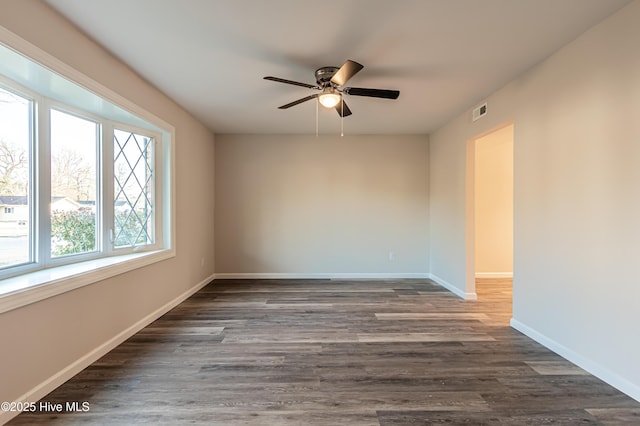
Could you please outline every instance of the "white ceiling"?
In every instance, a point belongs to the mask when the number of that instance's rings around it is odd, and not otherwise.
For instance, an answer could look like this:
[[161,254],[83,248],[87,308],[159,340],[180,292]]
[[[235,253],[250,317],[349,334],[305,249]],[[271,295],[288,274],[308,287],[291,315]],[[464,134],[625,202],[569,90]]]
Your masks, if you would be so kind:
[[[626,4],[627,0],[192,0],[45,0],[52,6],[145,78],[188,110],[216,133],[315,133],[316,104],[310,101],[283,111],[276,107],[316,92],[309,89],[262,80],[268,75],[314,84],[315,68],[330,65],[340,66],[347,58],[361,63],[366,67],[349,81],[348,86],[393,89],[401,91],[398,101],[351,96],[345,98],[354,114],[344,120],[345,134],[428,134],[452,117],[480,102],[485,97],[548,56],[589,28]],[[320,109],[319,124],[321,133],[338,132],[341,120],[336,111]]]

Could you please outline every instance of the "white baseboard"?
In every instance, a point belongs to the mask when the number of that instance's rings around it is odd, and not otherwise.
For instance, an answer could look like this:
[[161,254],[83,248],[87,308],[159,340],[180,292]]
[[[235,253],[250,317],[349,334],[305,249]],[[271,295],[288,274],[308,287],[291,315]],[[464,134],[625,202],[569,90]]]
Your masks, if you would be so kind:
[[[99,346],[25,393],[15,400],[15,402],[36,402],[106,354],[151,323],[181,303],[213,280],[214,275],[211,275],[174,299],[162,306]],[[2,411],[0,414],[0,425],[4,424],[20,413],[18,412]]]
[[215,279],[326,279],[330,280],[335,279],[425,279],[430,278],[429,273],[219,273],[215,275]]
[[511,327],[517,330],[561,356],[571,362],[636,400],[640,402],[640,386],[631,382],[626,379],[593,361],[581,355],[540,333],[534,329],[513,318],[510,321]]
[[476,278],[513,278],[513,272],[476,272],[475,275]]
[[434,274],[429,274],[429,278],[438,284],[445,288],[459,297],[465,300],[477,300],[477,293],[468,293],[462,290],[450,283]]

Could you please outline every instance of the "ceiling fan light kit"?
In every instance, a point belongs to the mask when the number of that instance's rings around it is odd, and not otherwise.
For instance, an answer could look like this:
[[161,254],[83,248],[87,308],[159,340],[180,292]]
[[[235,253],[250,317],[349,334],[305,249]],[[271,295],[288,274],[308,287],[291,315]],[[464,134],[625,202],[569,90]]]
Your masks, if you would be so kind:
[[327,108],[332,108],[336,106],[341,100],[341,96],[333,87],[328,87],[323,90],[322,94],[319,95],[318,99],[321,105]]
[[311,95],[297,100],[279,107],[279,109],[286,109],[312,99],[317,99],[322,106],[328,108],[335,108],[341,118],[343,118],[352,114],[344,99],[344,95],[372,97],[387,99],[397,99],[400,92],[397,90],[389,90],[351,87],[344,87],[344,84],[363,68],[363,65],[351,60],[347,60],[341,67],[329,66],[320,68],[315,71],[316,85],[315,85],[269,76],[263,78],[267,80],[298,86],[320,91],[320,93]]

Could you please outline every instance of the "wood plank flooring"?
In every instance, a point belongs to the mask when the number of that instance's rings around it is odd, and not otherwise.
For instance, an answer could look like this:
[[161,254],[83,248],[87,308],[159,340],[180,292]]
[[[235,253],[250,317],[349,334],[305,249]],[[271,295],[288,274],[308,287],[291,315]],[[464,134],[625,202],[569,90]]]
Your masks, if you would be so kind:
[[464,301],[428,280],[227,280],[215,281],[41,400],[61,404],[71,401],[89,401],[88,412],[24,413],[12,420],[10,425],[172,425],[195,424],[222,425],[380,425],[483,424],[487,425],[590,424],[640,424],[640,404],[509,327],[511,293],[509,280],[484,280],[478,282],[479,301]]

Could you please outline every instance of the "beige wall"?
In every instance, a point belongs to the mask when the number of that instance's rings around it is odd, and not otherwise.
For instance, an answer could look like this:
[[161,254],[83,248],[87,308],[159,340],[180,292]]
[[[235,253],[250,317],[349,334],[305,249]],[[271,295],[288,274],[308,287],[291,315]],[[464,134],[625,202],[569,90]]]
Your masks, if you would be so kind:
[[211,133],[172,101],[144,81],[116,59],[80,33],[76,29],[38,0],[0,1],[0,25],[154,114],[174,126],[176,130],[176,182],[175,201],[177,206],[176,231],[177,257],[29,305],[0,315],[0,401],[11,401],[32,390],[126,329],[212,275],[214,271],[213,192],[214,137]]
[[[295,275],[322,274],[426,274],[428,270],[428,140],[426,136],[344,136],[279,135],[269,136],[243,135],[217,135],[216,140],[216,273],[289,274]],[[393,259],[389,260],[389,252],[393,252]]]
[[513,125],[509,125],[477,139],[473,142],[475,149],[475,266],[476,276],[481,277],[507,275],[512,274],[513,269]]
[[637,302],[640,298],[637,265],[638,242],[640,238],[640,121],[636,118],[640,107],[640,50],[636,47],[640,36],[640,2],[636,0],[488,98],[488,115],[472,124],[469,111],[453,120],[430,136],[431,272],[462,291],[466,290],[468,283],[464,265],[468,265],[465,231],[465,176],[466,146],[470,139],[514,119],[514,266],[513,325],[622,390],[640,400],[640,341],[637,337]]

